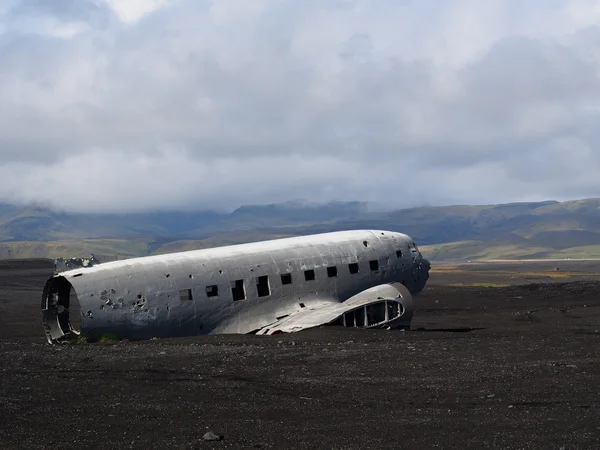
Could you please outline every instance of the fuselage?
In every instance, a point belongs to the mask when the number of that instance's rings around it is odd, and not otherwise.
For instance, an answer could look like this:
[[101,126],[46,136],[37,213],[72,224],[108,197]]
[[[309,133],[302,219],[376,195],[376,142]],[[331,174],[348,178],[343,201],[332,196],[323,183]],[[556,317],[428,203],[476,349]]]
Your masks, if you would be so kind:
[[[49,280],[44,293],[47,311],[62,304],[69,310],[69,292],[74,291],[80,306],[82,332],[92,339],[107,333],[114,333],[129,339],[221,333],[250,333],[315,302],[342,302],[365,289],[385,283],[400,282],[414,295],[422,289],[428,277],[429,263],[421,255],[413,240],[405,234],[375,230],[356,230],[297,237],[117,261],[64,272]],[[48,339],[69,330],[64,319],[58,317],[59,328],[50,332],[45,318]]]

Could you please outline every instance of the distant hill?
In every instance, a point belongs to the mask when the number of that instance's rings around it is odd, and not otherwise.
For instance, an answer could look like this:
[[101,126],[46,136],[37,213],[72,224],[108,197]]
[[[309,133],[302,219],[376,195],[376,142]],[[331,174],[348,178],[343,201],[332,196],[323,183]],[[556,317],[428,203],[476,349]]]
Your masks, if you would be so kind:
[[94,253],[111,257],[125,257],[177,251],[280,237],[359,228],[370,228],[404,232],[412,236],[426,256],[433,260],[460,260],[519,258],[600,258],[600,199],[587,199],[578,201],[521,203],[495,205],[423,207],[384,212],[378,205],[361,202],[336,202],[321,204],[297,201],[268,205],[246,205],[226,215],[212,211],[180,212],[160,212],[137,214],[92,214],[64,213],[37,206],[28,207],[0,204],[0,258],[78,256]]

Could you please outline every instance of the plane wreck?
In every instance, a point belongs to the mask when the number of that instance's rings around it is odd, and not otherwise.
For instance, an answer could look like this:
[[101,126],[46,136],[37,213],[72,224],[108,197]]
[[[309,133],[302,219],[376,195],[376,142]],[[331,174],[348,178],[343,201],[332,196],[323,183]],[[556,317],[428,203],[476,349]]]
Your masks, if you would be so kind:
[[414,308],[412,296],[421,291],[426,283],[430,266],[410,237],[400,233],[376,230],[356,230],[297,237],[87,265],[55,274],[45,284],[41,303],[44,328],[49,343],[65,342],[82,334],[92,342],[107,334],[129,340],[225,333],[275,334],[281,332],[293,332],[324,325],[333,325],[363,328],[410,328]]

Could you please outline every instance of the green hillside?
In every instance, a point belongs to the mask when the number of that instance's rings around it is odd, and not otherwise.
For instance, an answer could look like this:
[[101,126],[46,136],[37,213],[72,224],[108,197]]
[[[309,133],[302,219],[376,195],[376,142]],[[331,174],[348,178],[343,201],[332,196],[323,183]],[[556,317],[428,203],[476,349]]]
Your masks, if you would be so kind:
[[55,259],[59,257],[63,258],[88,256],[92,254],[99,256],[101,260],[111,260],[119,258],[123,258],[148,255],[149,243],[143,240],[113,239],[93,239],[89,240],[75,240],[40,242],[31,241],[7,242],[0,244],[0,259],[14,259],[47,258]]
[[319,204],[297,201],[280,204],[244,206],[227,215],[210,211],[182,212],[161,212],[137,214],[79,214],[59,212],[40,207],[19,207],[0,203],[0,258],[51,257],[95,254],[106,255],[138,256],[254,241],[273,238],[349,229],[384,229],[406,233],[413,237],[425,255],[435,261],[459,261],[483,259],[564,258],[600,258],[600,198],[562,202],[519,203],[496,205],[466,205],[414,208],[392,211],[375,210],[371,204],[356,202]]

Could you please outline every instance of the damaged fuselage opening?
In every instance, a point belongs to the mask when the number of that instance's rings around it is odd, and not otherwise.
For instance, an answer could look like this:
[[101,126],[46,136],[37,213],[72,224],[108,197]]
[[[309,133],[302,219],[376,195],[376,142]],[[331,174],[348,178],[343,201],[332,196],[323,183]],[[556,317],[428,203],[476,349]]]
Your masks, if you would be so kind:
[[347,312],[328,325],[333,326],[355,327],[362,328],[375,328],[385,326],[390,326],[404,314],[404,306],[400,303],[394,300],[382,300],[382,301],[370,303]]
[[65,278],[61,276],[57,276],[48,280],[44,288],[42,299],[42,310],[44,327],[47,338],[50,343],[69,340],[78,337],[80,333],[78,329],[81,323],[80,310],[80,305],[75,291],[70,282]]

